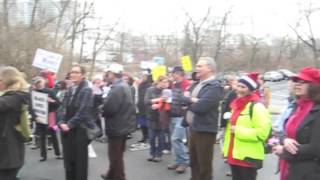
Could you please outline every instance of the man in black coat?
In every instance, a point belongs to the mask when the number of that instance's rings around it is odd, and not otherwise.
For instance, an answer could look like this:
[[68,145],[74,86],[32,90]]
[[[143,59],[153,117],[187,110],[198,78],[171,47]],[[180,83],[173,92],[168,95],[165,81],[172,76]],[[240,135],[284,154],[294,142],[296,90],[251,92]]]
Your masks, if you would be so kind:
[[108,180],[126,180],[124,168],[123,154],[125,149],[126,136],[134,131],[136,127],[135,108],[132,96],[133,96],[132,92],[129,86],[122,78],[123,66],[119,64],[111,64],[107,73],[107,79],[111,84],[111,88],[107,96],[103,105],[103,117],[105,118],[106,132],[108,139],[108,155],[110,163],[109,165],[109,169],[106,173],[101,175],[102,178]]
[[70,87],[64,98],[63,103],[66,108],[63,114],[63,118],[59,123],[59,125],[62,130],[62,136],[61,134],[63,148],[65,171],[66,169],[66,180],[87,180],[88,174],[88,149],[87,147],[90,141],[88,138],[86,130],[83,126],[91,127],[93,126],[94,120],[92,112],[93,112],[93,96],[92,89],[88,85],[88,83],[85,79],[85,68],[81,66],[74,66],[70,73],[70,79],[73,81],[74,85]]
[[218,117],[219,113],[218,111],[219,103],[222,97],[222,87],[220,81],[215,79],[216,67],[216,63],[212,58],[206,57],[201,57],[197,63],[196,68],[196,76],[200,80],[190,87],[190,93],[185,93],[186,98],[184,99],[185,103],[183,104],[189,104],[186,116],[186,120],[190,127],[189,150],[190,154],[191,176],[191,180],[210,180],[213,178],[212,167],[214,143],[216,139],[216,135],[218,131]]

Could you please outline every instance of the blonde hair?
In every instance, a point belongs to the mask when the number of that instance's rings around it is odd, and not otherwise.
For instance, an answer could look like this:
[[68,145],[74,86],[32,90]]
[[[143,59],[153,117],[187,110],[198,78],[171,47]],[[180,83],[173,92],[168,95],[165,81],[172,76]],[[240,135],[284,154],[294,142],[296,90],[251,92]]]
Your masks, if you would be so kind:
[[5,86],[5,90],[3,91],[23,91],[27,92],[28,90],[28,84],[25,79],[23,74],[18,70],[14,67],[10,66],[7,66],[0,69],[0,79],[4,85]]
[[167,76],[163,75],[160,75],[154,83],[154,85],[157,85],[164,80],[167,80],[168,79]]

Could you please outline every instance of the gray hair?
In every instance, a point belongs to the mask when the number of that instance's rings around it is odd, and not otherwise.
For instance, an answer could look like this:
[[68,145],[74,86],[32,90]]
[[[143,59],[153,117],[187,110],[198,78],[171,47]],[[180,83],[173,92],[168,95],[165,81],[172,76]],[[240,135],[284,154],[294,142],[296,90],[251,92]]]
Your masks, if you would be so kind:
[[217,65],[214,59],[210,57],[200,57],[198,61],[201,61],[199,60],[204,61],[205,61],[207,65],[208,65],[211,70],[212,68],[212,71],[216,71],[217,67]]

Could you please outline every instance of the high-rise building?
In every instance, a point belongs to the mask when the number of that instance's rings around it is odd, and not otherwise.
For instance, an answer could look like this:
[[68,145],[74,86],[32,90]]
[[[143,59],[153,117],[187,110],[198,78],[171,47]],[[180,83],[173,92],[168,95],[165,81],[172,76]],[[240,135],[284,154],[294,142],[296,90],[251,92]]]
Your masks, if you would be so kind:
[[27,26],[27,27],[32,25],[37,26],[46,26],[46,29],[50,31],[50,29],[53,30],[57,23],[61,10],[65,7],[67,7],[64,13],[64,17],[62,18],[61,25],[66,26],[71,23],[71,18],[74,14],[75,6],[81,6],[74,0],[67,0],[63,1],[59,0],[16,0],[15,2],[11,2],[8,7],[10,8],[8,13],[9,17],[9,22],[11,26]]

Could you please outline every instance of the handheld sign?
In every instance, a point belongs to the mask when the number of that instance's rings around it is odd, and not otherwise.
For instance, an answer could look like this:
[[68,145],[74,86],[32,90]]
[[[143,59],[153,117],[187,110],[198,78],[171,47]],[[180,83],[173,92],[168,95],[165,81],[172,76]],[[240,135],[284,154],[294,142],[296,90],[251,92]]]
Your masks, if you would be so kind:
[[38,92],[34,91],[32,91],[32,105],[33,111],[34,111],[36,115],[38,120],[37,122],[43,124],[48,124],[48,94]]
[[181,60],[182,66],[185,72],[191,72],[193,68],[192,65],[191,59],[190,56],[185,56],[181,57]]
[[163,57],[155,56],[154,58],[153,56],[153,61],[158,65],[164,65],[165,63],[165,58]]
[[140,64],[140,68],[143,69],[153,69],[156,65],[157,67],[157,64],[153,62],[145,61],[141,61]]
[[159,65],[155,67],[152,69],[152,78],[155,82],[157,80],[159,76],[164,75],[166,75],[166,66],[162,65]]
[[63,56],[60,54],[55,53],[51,52],[41,49],[37,49],[33,62],[32,66],[42,69],[46,69],[52,72],[57,73],[59,70],[60,66]]

